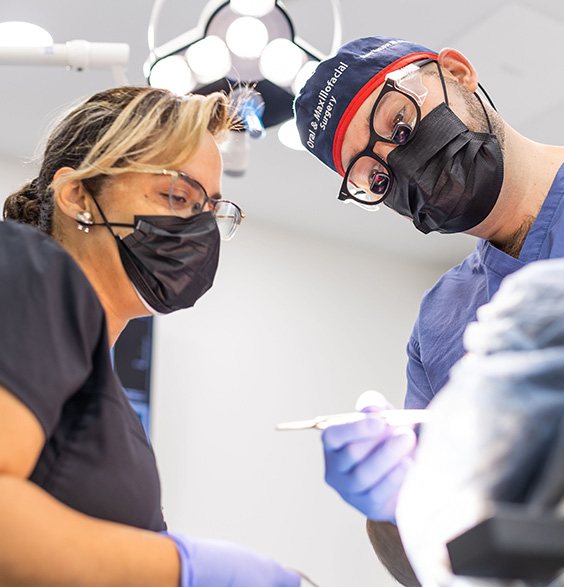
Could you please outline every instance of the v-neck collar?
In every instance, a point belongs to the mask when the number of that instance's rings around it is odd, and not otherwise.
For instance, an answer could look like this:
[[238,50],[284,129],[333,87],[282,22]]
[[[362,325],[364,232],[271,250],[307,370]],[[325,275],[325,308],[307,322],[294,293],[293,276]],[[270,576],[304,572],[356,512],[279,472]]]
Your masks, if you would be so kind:
[[502,251],[486,240],[480,239],[477,245],[477,251],[482,263],[495,272],[501,275],[505,275],[514,271],[531,262],[540,260],[544,242],[555,219],[555,213],[564,201],[564,164],[562,164],[557,173],[536,219],[530,229],[517,259]]

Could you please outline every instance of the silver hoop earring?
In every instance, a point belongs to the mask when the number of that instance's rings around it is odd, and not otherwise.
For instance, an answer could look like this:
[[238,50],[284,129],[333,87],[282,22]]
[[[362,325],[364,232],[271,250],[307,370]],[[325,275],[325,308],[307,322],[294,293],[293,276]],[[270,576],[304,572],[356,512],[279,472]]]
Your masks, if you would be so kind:
[[88,233],[90,229],[90,225],[92,225],[93,221],[91,213],[86,211],[77,213],[76,217],[78,225],[78,230]]

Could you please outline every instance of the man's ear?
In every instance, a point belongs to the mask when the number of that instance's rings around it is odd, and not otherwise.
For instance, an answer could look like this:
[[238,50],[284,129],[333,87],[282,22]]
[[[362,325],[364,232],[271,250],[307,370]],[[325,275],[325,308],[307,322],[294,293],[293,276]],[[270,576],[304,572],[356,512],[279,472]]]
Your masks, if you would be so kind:
[[456,50],[451,48],[444,48],[439,52],[438,61],[441,67],[452,75],[463,86],[468,90],[474,94],[478,86],[478,76],[476,71],[468,59],[463,54]]
[[[77,180],[72,180],[64,183],[59,187],[54,187],[54,198],[57,208],[65,215],[74,220],[77,218],[77,214],[87,212],[91,212],[90,207],[90,202],[83,187],[81,182]],[[53,181],[56,184],[58,180],[62,180],[64,176],[76,171],[69,167],[62,167],[54,174]]]

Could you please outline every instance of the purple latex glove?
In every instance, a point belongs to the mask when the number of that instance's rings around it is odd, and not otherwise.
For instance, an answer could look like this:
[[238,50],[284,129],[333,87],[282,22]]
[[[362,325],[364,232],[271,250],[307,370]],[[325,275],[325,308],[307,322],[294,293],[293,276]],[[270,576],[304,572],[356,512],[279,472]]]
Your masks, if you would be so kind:
[[181,578],[179,587],[299,587],[301,579],[295,572],[284,569],[274,561],[235,544],[219,541],[190,539],[176,534],[162,533],[173,539],[176,543],[181,563]]
[[325,481],[338,492],[344,500],[372,520],[395,522],[395,513],[398,495],[411,461],[417,440],[413,430],[405,427],[392,427],[377,416],[379,410],[392,407],[381,394],[371,394],[372,405],[363,407],[363,411],[370,412],[371,416],[357,422],[332,426],[326,429],[322,436],[326,468]]

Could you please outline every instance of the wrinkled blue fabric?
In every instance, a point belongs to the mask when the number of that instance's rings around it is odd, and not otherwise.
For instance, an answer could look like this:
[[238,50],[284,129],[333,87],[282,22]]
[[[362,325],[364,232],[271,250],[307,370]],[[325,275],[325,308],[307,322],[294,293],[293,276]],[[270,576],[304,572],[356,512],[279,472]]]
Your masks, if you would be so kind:
[[477,321],[469,325],[464,334],[464,342],[467,355],[452,368],[450,381],[428,407],[433,419],[423,427],[415,461],[400,495],[397,515],[403,542],[419,579],[426,585],[459,585],[461,580],[450,577],[445,548],[446,542],[489,515],[495,503],[512,503],[539,512],[564,513],[564,259],[536,262],[506,278],[490,303],[478,310]]
[[467,325],[475,320],[478,308],[490,301],[505,277],[533,262],[545,259],[564,257],[564,164],[558,172],[548,193],[539,214],[529,232],[518,259],[507,255],[487,241],[480,240],[475,250],[459,265],[447,272],[423,298],[418,317],[408,344],[407,387],[405,408],[424,408],[447,382],[450,369],[463,355],[463,334]]

